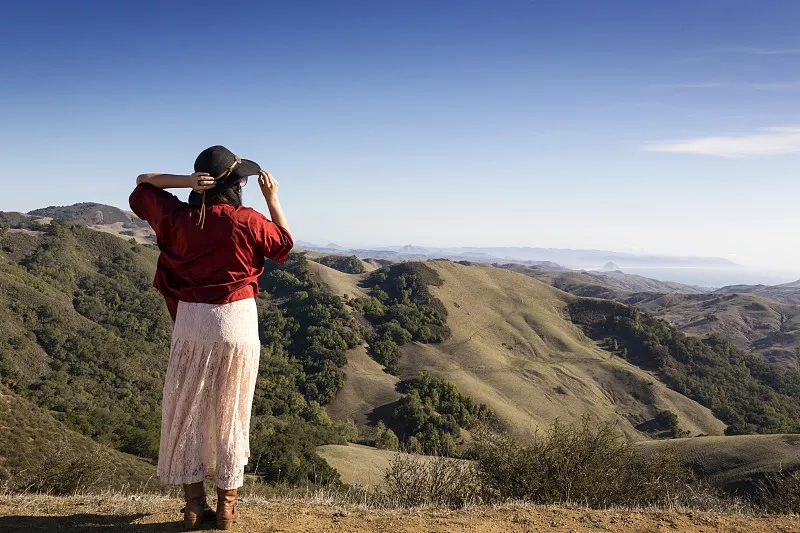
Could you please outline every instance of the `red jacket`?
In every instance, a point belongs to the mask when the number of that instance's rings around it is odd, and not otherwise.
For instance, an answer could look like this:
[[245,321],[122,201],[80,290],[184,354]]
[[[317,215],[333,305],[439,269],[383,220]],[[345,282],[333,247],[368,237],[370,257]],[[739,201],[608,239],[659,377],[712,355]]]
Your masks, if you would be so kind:
[[200,209],[181,201],[170,193],[149,184],[139,184],[130,196],[130,207],[136,215],[150,224],[156,234],[158,246],[161,251],[153,284],[164,297],[174,321],[179,301],[218,304],[258,297],[257,279],[264,270],[265,257],[281,263],[285,261],[294,244],[290,233],[251,208],[235,207],[225,204],[214,204],[206,207],[206,218],[203,229],[196,226]]

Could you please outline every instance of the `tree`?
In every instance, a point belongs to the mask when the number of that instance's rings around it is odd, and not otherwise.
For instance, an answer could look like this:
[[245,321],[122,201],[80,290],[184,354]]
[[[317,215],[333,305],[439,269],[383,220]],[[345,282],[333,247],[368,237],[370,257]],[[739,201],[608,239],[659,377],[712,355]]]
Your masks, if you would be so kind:
[[379,421],[377,428],[377,435],[375,444],[378,449],[382,449],[394,451],[399,450],[399,441],[395,433],[391,429],[387,429],[383,421]]

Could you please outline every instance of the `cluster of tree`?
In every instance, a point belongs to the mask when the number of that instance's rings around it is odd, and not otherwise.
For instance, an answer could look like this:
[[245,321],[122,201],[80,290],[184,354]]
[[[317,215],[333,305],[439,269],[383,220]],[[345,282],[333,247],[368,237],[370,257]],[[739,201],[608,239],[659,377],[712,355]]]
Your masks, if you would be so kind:
[[461,453],[457,444],[461,429],[469,429],[479,422],[492,420],[496,418],[494,411],[488,406],[476,403],[471,397],[461,394],[454,383],[422,373],[417,377],[402,381],[398,385],[398,390],[404,394],[403,398],[399,401],[393,412],[394,422],[402,438],[403,448],[410,452],[459,457]]
[[658,372],[662,380],[673,389],[711,409],[716,416],[728,425],[726,434],[767,433],[797,433],[800,429],[800,372],[770,365],[759,358],[744,351],[718,336],[701,339],[685,335],[663,320],[652,317],[626,305],[607,300],[577,299],[569,308],[572,321],[581,326],[590,337],[618,349],[617,353],[640,367]]
[[350,274],[361,274],[365,272],[364,266],[360,259],[356,255],[350,256],[328,255],[315,260],[321,264],[342,272]]
[[395,374],[399,373],[400,346],[413,341],[425,343],[435,343],[444,341],[451,334],[446,322],[447,312],[443,304],[431,295],[428,286],[439,286],[443,282],[435,271],[423,263],[401,263],[377,270],[370,274],[364,285],[372,289],[371,296],[352,300],[351,305],[362,313],[374,328],[366,337],[372,357],[386,368],[388,372]]
[[[0,379],[13,390],[47,409],[73,429],[120,450],[153,459],[158,453],[161,387],[169,346],[169,317],[160,298],[150,287],[154,257],[146,257],[134,251],[131,246],[116,237],[53,221],[41,237],[18,234],[20,248],[30,248],[30,253],[18,252],[9,238],[3,240],[4,250],[20,259],[9,264],[0,279],[0,298],[6,300],[8,313],[4,318],[0,344]],[[35,246],[23,243],[24,239],[37,241]]]
[[44,225],[39,221],[39,217],[35,217],[17,212],[4,212],[0,211],[0,223],[5,224],[7,228],[20,229],[39,229]]
[[387,450],[396,451],[400,449],[400,442],[395,432],[386,426],[381,419],[376,425],[365,428],[362,433],[359,443],[365,445]]
[[251,431],[251,469],[266,480],[287,482],[326,481],[337,479],[336,474],[314,451],[316,446],[327,444],[341,444],[356,438],[357,432],[353,424],[339,424],[332,422],[320,406],[331,401],[344,383],[343,367],[346,363],[346,350],[360,343],[359,329],[340,298],[327,292],[321,284],[311,281],[306,258],[293,252],[285,264],[269,263],[259,281],[261,292],[257,302],[262,351],[253,407],[253,423]]

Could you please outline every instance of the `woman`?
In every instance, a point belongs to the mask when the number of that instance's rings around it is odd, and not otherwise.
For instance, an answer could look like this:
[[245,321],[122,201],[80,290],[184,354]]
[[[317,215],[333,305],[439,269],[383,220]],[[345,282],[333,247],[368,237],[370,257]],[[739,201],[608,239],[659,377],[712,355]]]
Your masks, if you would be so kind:
[[[257,278],[263,272],[265,257],[278,262],[285,261],[294,243],[278,199],[278,181],[252,161],[241,159],[220,145],[203,150],[195,161],[193,175],[141,174],[130,198],[131,209],[154,229],[160,251],[154,285],[164,297],[175,324],[164,388],[158,472],[162,484],[182,484],[185,492],[184,525],[190,529],[198,528],[204,518],[216,518],[218,529],[229,529],[239,516],[235,504],[238,487],[243,484],[244,468],[248,460],[250,416],[260,352],[255,299],[258,294]],[[256,174],[272,220],[241,204],[241,190],[249,177]],[[218,498],[216,516],[207,504],[202,481],[209,475],[215,475]],[[186,204],[162,189],[183,187],[193,189]]]

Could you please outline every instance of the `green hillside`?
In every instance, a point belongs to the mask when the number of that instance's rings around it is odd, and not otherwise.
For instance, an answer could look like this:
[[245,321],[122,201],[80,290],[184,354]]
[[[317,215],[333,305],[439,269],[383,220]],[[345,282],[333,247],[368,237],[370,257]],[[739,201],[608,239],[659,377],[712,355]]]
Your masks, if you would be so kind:
[[146,461],[111,449],[71,430],[53,418],[50,413],[0,386],[0,447],[3,451],[0,457],[0,486],[4,485],[11,490],[39,490],[57,494],[71,494],[78,490],[102,491],[107,489],[136,492],[157,490],[159,486],[155,474],[155,467]]
[[0,380],[18,394],[53,412],[54,416],[71,428],[115,448],[145,457],[155,458],[157,454],[161,381],[166,363],[170,338],[170,321],[160,297],[150,287],[156,256],[155,250],[126,242],[116,237],[54,221],[40,235],[9,232],[0,239],[0,305],[9,310],[0,319]]
[[634,308],[612,301],[583,298],[573,302],[569,308],[571,319],[583,328],[590,337],[601,342],[611,351],[644,369],[656,372],[660,380],[678,392],[709,408],[719,418],[728,424],[725,434],[774,433],[800,433],[800,370],[784,369],[764,362],[758,357],[743,351],[721,337],[713,336],[703,340],[683,334],[664,320],[652,317]]
[[[118,237],[56,220],[38,230],[5,230],[0,237],[0,305],[10,311],[0,315],[0,383],[45,410],[69,428],[113,448],[150,459],[158,457],[161,391],[167,363],[172,325],[162,298],[151,286],[158,251],[153,246],[134,244]],[[305,258],[294,253],[285,265],[271,264],[260,280],[262,291],[258,302],[262,355],[254,406],[252,455],[259,474],[265,478],[298,481],[317,475],[336,476],[314,453],[315,445],[342,442],[355,437],[353,427],[332,422],[320,406],[330,401],[342,385],[346,350],[357,345],[361,336],[342,300],[311,280]]]

